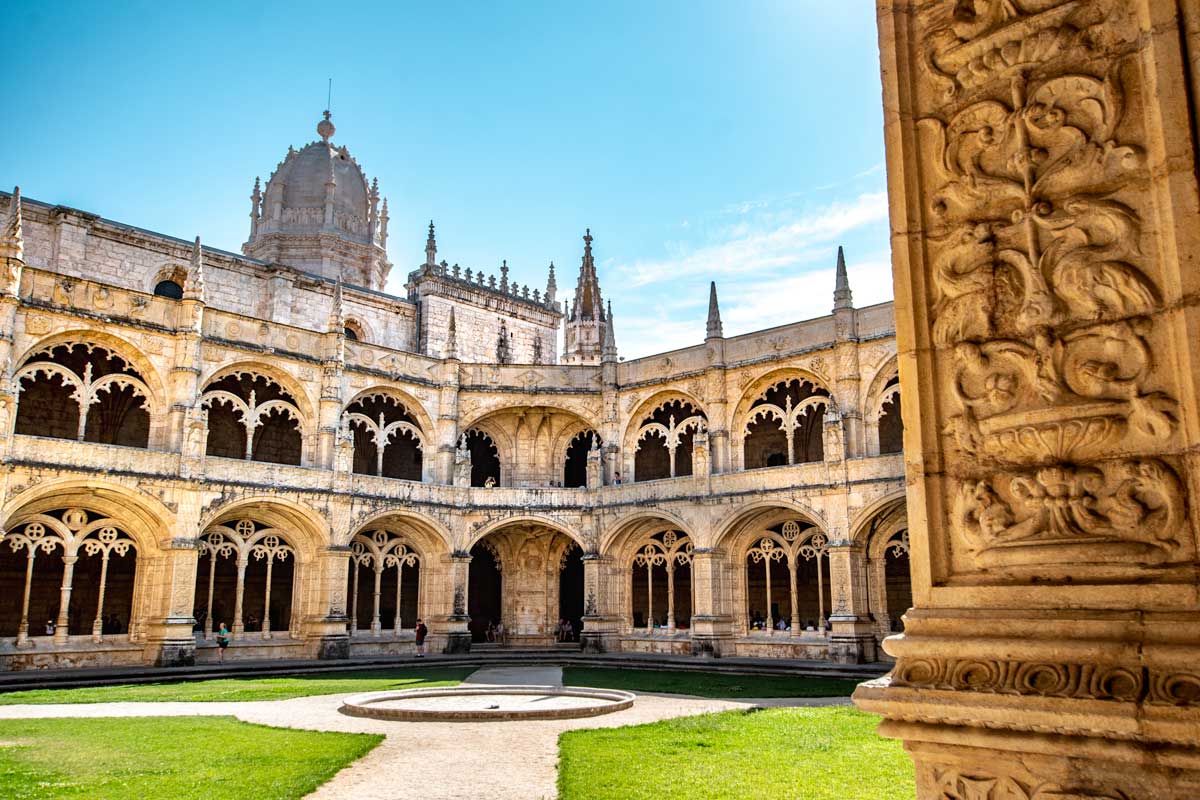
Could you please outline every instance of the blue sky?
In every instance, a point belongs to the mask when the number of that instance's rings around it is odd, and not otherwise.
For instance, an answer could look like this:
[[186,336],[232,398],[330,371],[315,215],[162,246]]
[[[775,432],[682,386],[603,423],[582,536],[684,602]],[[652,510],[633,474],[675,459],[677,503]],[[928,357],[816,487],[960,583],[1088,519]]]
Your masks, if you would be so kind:
[[829,313],[836,246],[845,244],[856,305],[891,299],[875,5],[867,0],[653,2],[353,4],[24,3],[6,10],[16,35],[5,60],[7,134],[0,139],[0,186],[20,184],[27,197],[91,210],[108,218],[238,251],[248,232],[249,195],[256,174],[266,179],[288,147],[313,140],[331,75],[336,135],[390,199],[391,290],[401,294],[406,273],[422,261],[426,224],[437,221],[440,258],[493,273],[506,258],[515,280],[543,287],[548,262],[558,266],[560,295],[573,290],[585,228],[591,226],[603,290],[613,300],[620,353],[631,358],[702,341],[709,279],[717,280],[727,336]]

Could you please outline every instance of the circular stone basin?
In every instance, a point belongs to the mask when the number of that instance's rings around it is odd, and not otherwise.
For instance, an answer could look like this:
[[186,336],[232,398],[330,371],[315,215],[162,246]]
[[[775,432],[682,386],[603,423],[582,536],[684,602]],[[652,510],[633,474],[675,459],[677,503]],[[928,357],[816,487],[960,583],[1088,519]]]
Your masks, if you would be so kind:
[[632,707],[636,695],[625,691],[579,687],[514,685],[491,686],[461,686],[362,693],[345,698],[339,710],[346,715],[401,721],[500,721],[531,719],[561,719],[596,716]]

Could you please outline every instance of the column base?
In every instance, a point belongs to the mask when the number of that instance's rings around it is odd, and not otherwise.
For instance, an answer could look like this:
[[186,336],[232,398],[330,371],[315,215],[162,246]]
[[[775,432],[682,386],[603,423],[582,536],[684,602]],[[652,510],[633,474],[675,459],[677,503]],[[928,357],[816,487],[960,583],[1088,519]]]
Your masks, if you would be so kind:
[[317,645],[316,657],[321,660],[344,660],[350,658],[350,639],[347,634],[320,636]]
[[581,652],[588,654],[600,654],[620,651],[619,638],[616,634],[609,632],[590,632],[584,631],[580,637]]
[[471,649],[472,639],[470,632],[460,631],[451,631],[446,634],[446,642],[441,652],[446,654],[469,653]]
[[717,658],[733,655],[734,644],[731,636],[698,634],[693,632],[691,638],[691,649],[692,655],[701,658]]
[[1200,796],[1200,750],[1115,740],[972,728],[883,721],[879,733],[891,737],[902,737],[916,768],[916,798],[1007,798],[1037,800],[1129,800],[1152,797],[1158,800],[1189,800]]
[[840,636],[832,634],[829,641],[828,650],[829,661],[845,664],[857,664],[878,661],[877,643],[874,636],[855,635],[851,636]]
[[195,666],[196,643],[194,637],[182,640],[170,640],[157,643],[156,650],[154,654],[154,665],[158,667],[178,667]]

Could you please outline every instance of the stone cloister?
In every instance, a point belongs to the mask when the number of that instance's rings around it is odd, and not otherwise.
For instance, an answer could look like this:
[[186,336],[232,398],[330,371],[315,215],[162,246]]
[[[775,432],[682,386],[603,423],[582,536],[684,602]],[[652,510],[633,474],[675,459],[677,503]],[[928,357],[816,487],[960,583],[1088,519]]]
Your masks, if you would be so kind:
[[[501,460],[500,485],[488,488],[471,481],[453,434],[440,434],[417,396],[391,385],[346,393],[341,423],[324,446],[301,411],[320,404],[282,370],[242,360],[196,381],[198,412],[175,416],[187,429],[173,434],[155,417],[164,380],[149,357],[121,341],[111,322],[99,334],[64,313],[66,336],[51,334],[27,346],[6,423],[21,431],[7,436],[6,538],[0,543],[0,572],[11,591],[0,614],[0,655],[10,667],[188,661],[215,657],[213,631],[222,620],[234,631],[235,653],[281,657],[410,652],[416,618],[428,620],[437,649],[461,649],[491,622],[505,622],[513,644],[550,644],[559,618],[571,618],[587,650],[877,659],[877,642],[894,628],[907,599],[907,560],[888,556],[881,544],[905,530],[899,456],[850,456],[728,472],[710,461],[709,472],[648,480],[615,484],[614,451],[603,449],[605,425],[588,425],[589,409],[518,390],[510,407],[498,391],[463,430],[488,430]],[[57,364],[56,354],[86,350],[97,360],[118,365],[138,394],[94,393],[89,419],[113,419],[78,437],[78,381],[40,363]],[[754,427],[755,397],[817,375],[774,363],[759,380],[747,380],[743,426]],[[407,463],[424,472],[424,481],[379,474],[377,441],[392,449],[396,431],[415,444]],[[579,441],[587,468],[583,487],[554,486]],[[106,444],[106,425],[123,426],[134,411],[142,416],[140,443]],[[757,557],[766,541],[777,542],[788,559],[773,562],[770,588]],[[208,401],[238,407],[226,427],[209,426]],[[396,413],[382,425],[361,412],[363,396]],[[647,392],[653,408],[674,407],[677,390]],[[448,441],[443,459],[422,457],[437,440]],[[635,437],[650,413],[621,422]],[[305,462],[324,448],[333,459],[328,466]],[[698,450],[716,431],[696,428]],[[882,348],[878,368],[896,370]],[[107,568],[107,590],[97,583]]]
[[[831,316],[726,338],[714,285],[702,344],[646,358],[619,360],[614,309],[602,299],[588,230],[574,294],[559,302],[553,265],[544,292],[516,284],[506,261],[498,277],[439,261],[435,228],[429,225],[423,262],[408,274],[407,297],[386,296],[387,204],[324,121],[317,141],[289,153],[263,189],[255,183],[250,238],[241,256],[13,195],[3,196],[0,365],[0,526],[0,664],[10,668],[212,661],[220,623],[233,631],[232,657],[289,658],[412,653],[417,618],[429,624],[431,650],[456,652],[489,642],[488,629],[502,623],[507,646],[552,646],[565,619],[583,650],[873,661],[910,601],[897,365],[890,304],[854,308],[844,254],[837,254]],[[323,197],[325,214],[300,204]]]

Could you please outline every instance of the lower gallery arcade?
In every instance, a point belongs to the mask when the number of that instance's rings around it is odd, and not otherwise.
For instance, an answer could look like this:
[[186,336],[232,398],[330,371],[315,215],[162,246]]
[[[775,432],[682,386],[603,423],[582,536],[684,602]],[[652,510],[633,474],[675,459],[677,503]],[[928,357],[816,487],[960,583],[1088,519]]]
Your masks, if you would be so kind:
[[[215,630],[223,623],[233,632],[232,656],[293,658],[412,653],[417,618],[430,625],[432,650],[455,651],[490,642],[515,646],[549,646],[562,639],[594,652],[619,651],[854,660],[879,659],[878,641],[900,627],[900,616],[911,603],[903,496],[893,494],[865,509],[847,536],[833,532],[810,506],[759,498],[716,519],[659,509],[617,508],[586,517],[574,510],[514,508],[507,514],[447,513],[442,506],[425,515],[416,507],[375,512],[333,536],[320,506],[283,495],[236,500],[224,508],[191,506],[192,512],[206,515],[199,538],[171,537],[170,506],[155,494],[94,479],[36,484],[18,495],[21,505],[7,514],[0,550],[0,579],[8,589],[0,600],[0,658],[8,669],[129,663],[172,664],[215,660]],[[490,490],[434,487],[469,495]],[[350,508],[328,516],[347,521]]]

